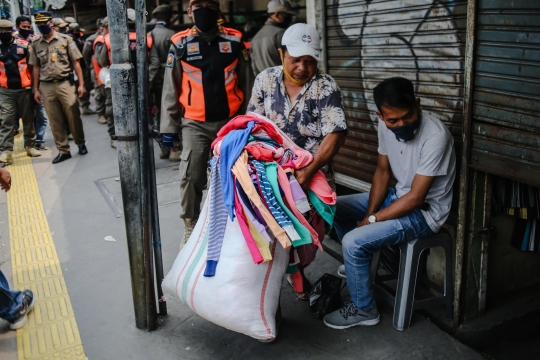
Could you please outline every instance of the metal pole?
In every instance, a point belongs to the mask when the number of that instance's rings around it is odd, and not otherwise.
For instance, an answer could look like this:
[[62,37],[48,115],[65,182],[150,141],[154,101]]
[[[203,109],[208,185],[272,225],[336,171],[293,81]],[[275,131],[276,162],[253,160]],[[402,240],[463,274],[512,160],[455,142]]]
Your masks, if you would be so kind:
[[472,121],[474,61],[475,33],[476,15],[476,4],[477,0],[469,0],[467,8],[467,25],[466,38],[465,61],[464,117],[462,136],[463,142],[459,190],[458,222],[456,238],[456,244],[455,267],[454,310],[453,319],[455,325],[459,324],[460,318],[461,295],[463,276],[463,268],[465,245],[465,239],[467,236],[467,217],[469,190],[469,162]]
[[140,175],[142,192],[141,203],[145,252],[146,279],[147,295],[146,299],[148,308],[147,316],[148,320],[147,330],[152,331],[156,329],[157,325],[157,315],[154,280],[154,274],[153,251],[151,237],[151,217],[150,186],[149,173],[155,171],[154,168],[150,168],[149,157],[148,91],[148,77],[146,29],[146,4],[145,0],[135,0],[136,24],[136,53],[138,110],[140,166],[141,170]]
[[130,61],[127,19],[126,12],[126,0],[106,0],[109,22],[111,51],[112,55],[112,64],[110,68],[114,119],[116,136],[119,140],[117,146],[124,212],[129,261],[136,327],[142,329],[148,329],[147,286],[147,267],[145,263],[145,255],[146,251],[143,230],[141,199],[142,190],[141,185],[141,168],[138,160],[140,156],[138,138],[137,109],[135,79],[133,66]]

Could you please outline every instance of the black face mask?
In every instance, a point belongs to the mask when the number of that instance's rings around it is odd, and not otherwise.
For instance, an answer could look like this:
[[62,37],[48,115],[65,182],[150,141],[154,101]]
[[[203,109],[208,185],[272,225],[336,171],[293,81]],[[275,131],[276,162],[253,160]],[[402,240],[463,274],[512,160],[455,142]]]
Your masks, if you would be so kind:
[[292,22],[292,16],[288,16],[284,19],[283,23],[279,24],[281,28],[287,29],[290,25]]
[[12,41],[13,37],[11,32],[4,32],[0,33],[0,40],[2,43],[2,44],[6,45],[10,43]]
[[208,7],[203,7],[205,8],[201,8],[193,10],[194,20],[196,26],[200,31],[204,32],[208,32],[216,27],[219,13],[219,11]]
[[395,135],[397,140],[406,142],[413,140],[416,134],[421,122],[421,114],[418,114],[417,120],[410,124],[403,125],[398,127],[389,128]]
[[27,38],[34,33],[32,29],[21,29],[20,28],[19,33],[22,37]]
[[45,35],[49,34],[52,30],[50,25],[46,24],[47,25],[38,26],[39,31],[44,35]]

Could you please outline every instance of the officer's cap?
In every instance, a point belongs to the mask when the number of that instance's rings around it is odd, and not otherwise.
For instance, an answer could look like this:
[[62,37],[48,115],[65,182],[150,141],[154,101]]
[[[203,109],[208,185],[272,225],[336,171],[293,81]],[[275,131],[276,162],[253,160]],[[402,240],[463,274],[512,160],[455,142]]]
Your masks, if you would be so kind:
[[64,19],[58,18],[53,18],[53,22],[54,26],[57,26],[62,28],[68,26],[68,23],[63,20]]
[[0,22],[0,29],[4,30],[6,29],[13,30],[13,28],[14,24],[10,21],[9,20],[1,19]]
[[155,15],[159,13],[170,14],[171,14],[171,7],[168,5],[161,5],[157,7],[156,7],[152,13],[152,15]]
[[81,28],[80,24],[76,23],[73,23],[69,24],[69,29],[72,31],[76,31],[85,32],[85,29]]
[[75,23],[78,21],[75,18],[71,17],[66,17],[64,18],[65,22],[67,22],[68,24]]
[[[194,4],[205,0],[190,0],[189,6],[192,6]],[[219,0],[206,0],[208,1],[216,3],[219,7],[220,5],[220,4]]]
[[45,23],[51,20],[52,18],[52,16],[50,12],[46,11],[40,11],[38,12],[37,12],[34,18],[36,24],[39,23]]
[[103,19],[99,18],[96,20],[96,27],[99,27],[103,25]]
[[108,17],[104,17],[106,18],[103,18],[102,23],[103,26],[107,26],[109,25],[108,21]]

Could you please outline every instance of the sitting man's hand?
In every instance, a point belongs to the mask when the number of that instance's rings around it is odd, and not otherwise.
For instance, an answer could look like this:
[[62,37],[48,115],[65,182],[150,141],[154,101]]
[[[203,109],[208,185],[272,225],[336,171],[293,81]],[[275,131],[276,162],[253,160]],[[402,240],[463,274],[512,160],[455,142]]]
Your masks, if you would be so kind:
[[163,135],[162,133],[163,144],[166,149],[171,150],[175,148],[175,143],[178,143],[179,141],[179,137],[177,133],[164,133]]
[[368,216],[366,216],[361,222],[360,221],[356,227],[359,228],[366,225],[369,225]]

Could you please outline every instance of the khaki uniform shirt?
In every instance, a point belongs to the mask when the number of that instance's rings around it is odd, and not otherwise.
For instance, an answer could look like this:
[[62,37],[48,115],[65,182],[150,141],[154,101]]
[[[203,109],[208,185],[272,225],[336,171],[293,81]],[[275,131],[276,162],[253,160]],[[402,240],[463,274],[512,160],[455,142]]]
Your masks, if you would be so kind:
[[87,38],[84,44],[83,50],[82,51],[82,55],[88,67],[92,68],[93,66],[92,59],[93,53],[94,55],[93,44],[94,42],[98,36],[98,33],[95,33]]
[[150,52],[149,63],[149,78],[150,86],[158,85],[162,87],[163,79],[163,73],[171,43],[170,39],[175,33],[174,31],[161,24],[157,24],[155,28],[149,34],[153,37],[153,45]]
[[40,81],[45,81],[60,80],[68,78],[73,67],[72,62],[76,61],[82,58],[81,54],[72,38],[67,35],[55,33],[48,43],[44,36],[32,42],[32,50],[30,54],[29,64],[33,66],[40,66]]
[[278,50],[281,46],[282,39],[285,29],[281,28],[278,24],[268,20],[258,33],[254,37],[251,42],[252,66],[254,75],[256,76],[265,69],[276,66],[281,65],[281,59]]

